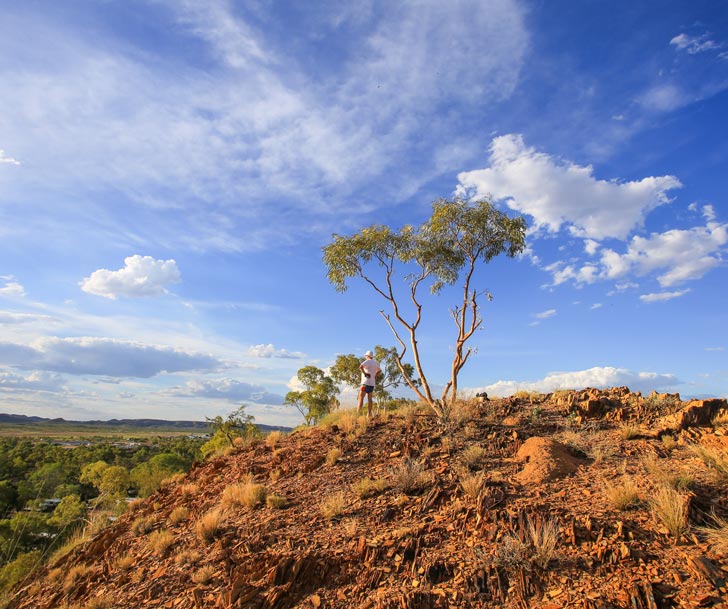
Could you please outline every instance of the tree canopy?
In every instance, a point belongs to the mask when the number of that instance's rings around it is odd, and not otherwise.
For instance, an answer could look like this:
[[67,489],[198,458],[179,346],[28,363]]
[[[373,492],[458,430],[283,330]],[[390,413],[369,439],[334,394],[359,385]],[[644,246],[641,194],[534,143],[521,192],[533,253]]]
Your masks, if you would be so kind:
[[289,391],[285,397],[285,404],[296,408],[304,418],[307,425],[314,424],[338,405],[336,398],[338,391],[336,384],[331,376],[326,375],[324,371],[314,366],[305,366],[297,371],[297,378],[304,387],[304,391]]
[[[465,345],[482,324],[479,298],[484,295],[491,300],[490,291],[479,291],[473,287],[474,272],[480,263],[487,263],[501,253],[513,258],[524,250],[526,222],[522,216],[512,218],[500,211],[487,199],[472,202],[458,198],[452,201],[441,199],[434,202],[430,218],[419,227],[407,225],[396,231],[387,226],[372,225],[351,236],[334,235],[332,242],[323,248],[323,258],[329,280],[338,292],[346,291],[349,279],[358,278],[365,282],[389,303],[392,313],[380,312],[401,346],[396,358],[402,376],[411,389],[441,417],[445,417],[450,406],[457,396],[459,374],[473,350]],[[416,335],[422,319],[421,287],[428,284],[431,294],[438,294],[445,285],[455,285],[459,280],[463,298],[449,310],[457,328],[450,378],[439,398],[435,398],[422,366]],[[410,271],[404,278],[406,286],[404,294],[395,286],[395,267],[401,265]],[[416,377],[405,369],[404,358],[408,348],[406,338],[412,351]],[[403,306],[405,301],[411,302],[411,314],[407,314]]]

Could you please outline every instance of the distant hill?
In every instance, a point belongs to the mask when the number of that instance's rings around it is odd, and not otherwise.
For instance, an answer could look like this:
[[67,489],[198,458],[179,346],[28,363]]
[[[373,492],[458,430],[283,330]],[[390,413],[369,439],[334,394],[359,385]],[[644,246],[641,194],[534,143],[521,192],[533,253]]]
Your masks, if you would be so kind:
[[[51,419],[42,417],[0,413],[0,425],[7,424],[30,426],[56,426],[90,428],[108,427],[115,428],[130,428],[157,429],[208,430],[208,423],[204,421],[188,421],[182,420],[178,421],[154,419],[121,419],[81,421],[66,420],[62,418]],[[260,430],[266,432],[277,430],[290,431],[290,427],[256,424]]]

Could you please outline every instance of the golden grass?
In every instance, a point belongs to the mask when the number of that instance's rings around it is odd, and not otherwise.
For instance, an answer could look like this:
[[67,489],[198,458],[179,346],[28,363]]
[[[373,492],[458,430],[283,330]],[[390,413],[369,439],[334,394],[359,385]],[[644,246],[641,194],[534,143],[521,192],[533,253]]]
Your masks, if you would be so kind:
[[721,481],[728,481],[728,455],[716,449],[697,444],[690,444],[689,449],[705,463],[714,473],[717,479]]
[[351,488],[356,495],[363,499],[375,496],[385,491],[388,487],[388,482],[383,479],[373,479],[365,478],[353,484]]
[[556,520],[552,519],[544,521],[538,527],[529,516],[527,520],[527,530],[532,552],[532,559],[535,564],[543,569],[547,567],[549,563],[555,555],[559,539],[559,528]]
[[604,461],[613,456],[615,451],[613,447],[609,446],[600,446],[593,446],[588,452],[589,457],[593,459],[594,463],[598,465],[603,463]]
[[406,459],[398,465],[390,469],[391,483],[394,488],[405,494],[415,494],[431,482],[431,475],[426,472],[420,463]]
[[267,435],[265,439],[265,444],[274,450],[280,440],[283,435],[281,431],[277,430],[273,430]]
[[189,508],[185,506],[178,506],[171,511],[167,519],[173,524],[178,524],[185,521],[189,518],[190,512]]
[[72,591],[78,582],[91,572],[91,567],[84,565],[77,565],[70,568],[66,574],[63,584],[63,591],[67,594]]
[[633,478],[624,474],[621,480],[618,484],[613,484],[607,481],[604,482],[606,498],[610,506],[614,509],[621,510],[625,510],[639,503],[640,499],[640,494],[639,489]]
[[714,550],[722,554],[728,554],[728,520],[719,517],[714,515],[713,518],[714,526],[710,527],[699,527],[699,532],[703,534],[707,542],[713,546]]
[[619,430],[621,437],[626,440],[630,440],[638,438],[640,435],[640,428],[636,424],[630,423],[624,423],[620,426]]
[[256,483],[252,481],[252,477],[248,477],[245,482],[233,484],[225,488],[222,495],[221,504],[224,508],[232,508],[242,506],[253,508],[263,503],[267,493],[265,486]]
[[204,542],[208,543],[212,542],[216,534],[221,527],[223,518],[223,511],[219,508],[214,508],[201,516],[195,526],[195,531],[198,538]]
[[474,499],[477,499],[484,487],[485,481],[485,477],[482,472],[477,472],[479,473],[471,474],[467,473],[462,475],[459,480],[463,492]]
[[288,505],[288,501],[286,497],[282,495],[276,494],[271,494],[266,497],[266,504],[270,507],[276,509],[282,509]]
[[101,596],[90,600],[85,604],[83,605],[83,609],[111,609],[116,605],[115,601],[111,597],[105,596]]
[[666,434],[661,437],[662,443],[666,450],[670,451],[674,449],[678,446],[678,442],[673,435]]
[[156,556],[164,556],[169,548],[174,542],[175,538],[173,534],[166,530],[159,530],[151,533],[148,537],[148,547]]
[[178,566],[192,566],[198,563],[201,558],[201,552],[194,550],[188,550],[190,549],[179,552],[175,557],[175,564]]
[[199,486],[194,483],[189,483],[180,485],[179,489],[181,493],[185,496],[190,496],[195,495],[199,493]]
[[130,570],[135,566],[136,560],[134,556],[130,555],[124,555],[115,560],[113,564],[114,568],[122,572],[125,572]]
[[724,426],[728,425],[728,410],[722,410],[716,414],[712,420],[712,426]]
[[677,473],[671,473],[665,468],[665,464],[660,462],[653,454],[642,458],[642,463],[648,473],[657,481],[663,485],[676,490],[688,490],[695,485],[695,480],[689,472],[682,470]]
[[131,526],[131,531],[136,535],[142,535],[151,532],[156,524],[156,520],[154,516],[150,515],[151,516],[143,516],[138,518],[134,520]]
[[282,470],[279,468],[278,468],[271,470],[269,473],[269,477],[270,481],[274,483],[280,478],[282,474]]
[[677,542],[688,529],[689,497],[671,488],[666,487],[662,487],[653,498],[650,503],[653,513],[657,520],[662,523]]
[[463,450],[461,454],[463,461],[467,467],[473,470],[481,469],[487,456],[487,451],[482,446],[472,445]]
[[215,574],[215,570],[213,566],[209,565],[205,565],[196,571],[192,576],[192,581],[198,584],[204,585],[210,582],[213,578]]
[[322,514],[326,519],[331,520],[338,517],[344,512],[345,506],[345,500],[343,492],[335,493],[325,498],[320,502],[319,507]]
[[342,452],[339,448],[333,447],[327,452],[326,463],[332,466],[336,463],[341,456]]

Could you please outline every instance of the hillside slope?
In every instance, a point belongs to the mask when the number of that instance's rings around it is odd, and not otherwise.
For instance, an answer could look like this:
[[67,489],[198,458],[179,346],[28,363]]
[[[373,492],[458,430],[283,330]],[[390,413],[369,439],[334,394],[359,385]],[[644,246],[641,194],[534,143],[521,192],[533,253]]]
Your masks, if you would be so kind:
[[[726,411],[725,399],[680,404],[674,396],[642,397],[620,388],[470,403],[459,410],[445,427],[422,411],[363,422],[345,414],[337,424],[295,433],[272,446],[262,441],[196,467],[183,479],[167,485],[96,536],[18,588],[10,609],[104,608],[264,608],[343,607],[415,609],[435,607],[678,607],[725,606],[728,565],[726,542],[708,541],[698,526],[711,523],[711,514],[728,518],[728,478],[694,446],[727,454],[726,424],[710,426],[709,422]],[[649,502],[671,485],[683,488],[678,496],[689,509],[689,528],[674,538]],[[248,508],[256,483],[288,502],[284,508],[273,499]],[[615,492],[632,484],[638,496],[624,509],[615,506]],[[366,478],[381,481],[378,485],[355,485]]]

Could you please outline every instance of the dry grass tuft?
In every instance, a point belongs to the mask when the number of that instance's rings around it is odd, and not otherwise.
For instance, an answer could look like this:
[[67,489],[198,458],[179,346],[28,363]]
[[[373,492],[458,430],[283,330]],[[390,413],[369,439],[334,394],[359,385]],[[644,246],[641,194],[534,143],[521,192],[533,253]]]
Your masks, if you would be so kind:
[[722,554],[728,554],[728,521],[713,514],[714,527],[701,527],[698,529],[704,536],[707,542],[714,546],[714,550]]
[[691,444],[689,447],[691,451],[703,461],[714,473],[717,479],[721,481],[728,481],[728,456],[720,451],[715,449],[697,444]]
[[712,426],[724,426],[728,425],[728,410],[722,410],[717,413],[714,417],[712,421]]
[[555,555],[559,539],[559,528],[556,520],[552,519],[544,521],[538,527],[529,517],[527,521],[527,528],[529,539],[532,549],[532,559],[535,564],[544,570]]
[[391,481],[393,487],[403,493],[408,494],[415,494],[420,491],[431,482],[431,475],[426,472],[423,466],[419,463],[406,459],[397,466],[390,469]]
[[195,550],[184,550],[175,555],[175,564],[178,566],[192,566],[198,563],[201,557],[201,553]]
[[278,468],[271,470],[269,473],[269,478],[271,482],[275,483],[280,478],[282,474],[282,470],[279,468]]
[[614,448],[610,446],[593,446],[588,452],[588,456],[593,459],[594,463],[598,465],[601,464],[614,455]]
[[198,584],[204,585],[210,582],[213,578],[215,574],[215,570],[213,566],[209,565],[205,565],[196,571],[192,576],[192,581]]
[[625,510],[638,504],[640,500],[640,496],[639,489],[633,478],[627,475],[623,475],[621,482],[617,484],[613,484],[607,481],[604,482],[607,500],[611,507],[618,510]]
[[454,424],[459,425],[472,421],[478,418],[480,413],[481,408],[479,404],[476,400],[457,400],[452,406],[450,412],[450,419]]
[[636,424],[630,423],[624,423],[619,427],[620,434],[623,439],[628,440],[639,438],[641,434],[640,429]]
[[663,445],[666,450],[670,451],[674,449],[678,446],[678,442],[673,435],[664,434],[661,438]]
[[134,566],[136,562],[136,558],[131,555],[124,555],[115,560],[113,564],[115,569],[124,572],[131,570]]
[[164,556],[169,548],[174,542],[175,538],[173,534],[166,530],[159,530],[151,533],[148,538],[148,546],[156,556]]
[[662,523],[677,542],[689,528],[688,520],[689,502],[689,497],[671,488],[663,487],[658,492],[655,497],[651,500],[651,507],[654,515],[658,521]]
[[283,435],[280,430],[274,430],[267,435],[265,439],[265,444],[274,450],[280,440]]
[[136,535],[142,535],[151,532],[156,524],[155,516],[151,515],[149,516],[145,516],[135,519],[131,526],[131,531]]
[[271,494],[266,497],[266,504],[270,507],[276,509],[282,509],[288,505],[288,501],[286,497],[282,495],[276,494]]
[[326,463],[332,466],[336,463],[341,456],[342,452],[339,448],[333,447],[328,452],[326,458]]
[[343,492],[339,492],[328,496],[320,502],[319,507],[322,514],[326,519],[331,520],[338,517],[344,512],[345,506],[345,500]]
[[461,487],[465,494],[476,500],[484,487],[485,481],[485,475],[481,472],[473,474],[468,474],[468,473],[461,475],[459,482]]
[[669,473],[665,468],[653,454],[642,458],[642,463],[648,473],[656,480],[663,485],[676,490],[688,490],[695,485],[695,481],[689,472],[682,470],[677,473]]
[[76,584],[93,570],[88,565],[76,565],[69,570],[64,578],[63,591],[67,594],[72,591]]
[[492,559],[493,564],[496,568],[503,569],[511,573],[530,569],[530,564],[529,553],[527,545],[515,536],[511,534],[506,534],[500,540],[495,549]]
[[111,609],[116,606],[116,602],[110,597],[106,596],[98,597],[89,600],[84,606],[83,604],[83,609]]
[[472,445],[462,451],[462,460],[469,469],[474,470],[482,469],[484,463],[487,456],[487,451],[482,446]]
[[168,519],[173,524],[178,524],[185,521],[189,518],[190,512],[189,508],[184,506],[180,506],[173,509],[170,513]]
[[202,515],[195,526],[196,536],[205,543],[211,543],[221,527],[223,518],[223,511],[219,508],[215,508]]
[[363,499],[375,496],[385,491],[388,487],[388,482],[383,479],[374,479],[365,478],[352,485],[352,489],[356,495]]
[[263,503],[267,493],[265,487],[252,481],[252,477],[247,477],[244,482],[231,485],[225,488],[222,495],[221,502],[223,508],[233,508],[239,506],[244,506],[253,508]]

